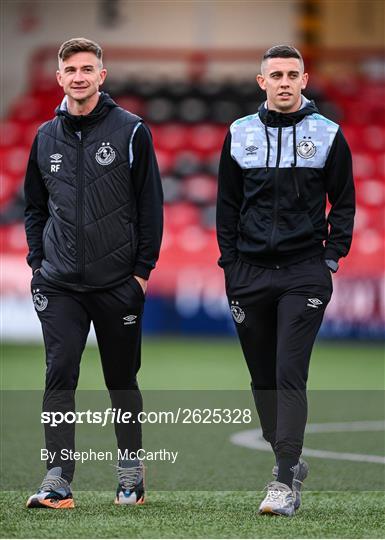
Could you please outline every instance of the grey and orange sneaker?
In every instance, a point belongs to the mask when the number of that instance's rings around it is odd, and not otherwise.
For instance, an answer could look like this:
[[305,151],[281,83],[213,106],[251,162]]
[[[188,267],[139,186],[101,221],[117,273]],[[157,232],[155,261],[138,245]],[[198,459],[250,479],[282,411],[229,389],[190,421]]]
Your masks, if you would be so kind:
[[[300,459],[298,463],[294,469],[294,476],[292,485],[292,489],[295,497],[295,501],[294,506],[297,511],[301,504],[301,491],[302,485],[304,481],[308,475],[309,470],[309,466],[306,461]],[[278,467],[276,464],[273,468],[272,473],[273,477],[276,479],[278,475]]]
[[295,511],[294,505],[295,499],[293,491],[285,484],[276,481],[272,481],[266,486],[267,494],[266,496],[260,505],[259,510],[259,514],[272,514],[290,517],[294,515]]
[[29,508],[40,508],[65,509],[74,508],[74,502],[70,486],[66,480],[61,477],[62,471],[62,467],[54,467],[48,471],[38,491],[29,498],[26,505]]
[[122,461],[117,467],[118,479],[119,483],[116,494],[115,504],[122,505],[136,505],[143,504],[145,499],[144,480],[144,470],[143,463],[137,459],[133,460]]

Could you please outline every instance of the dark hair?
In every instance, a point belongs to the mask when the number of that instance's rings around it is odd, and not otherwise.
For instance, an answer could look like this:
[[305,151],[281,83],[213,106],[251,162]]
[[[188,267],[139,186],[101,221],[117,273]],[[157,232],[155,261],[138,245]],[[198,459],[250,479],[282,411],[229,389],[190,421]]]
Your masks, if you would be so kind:
[[261,72],[263,64],[267,59],[272,58],[296,58],[300,60],[301,66],[304,70],[304,64],[302,56],[298,49],[294,47],[286,45],[278,45],[270,48],[264,53],[261,64]]
[[64,42],[60,47],[58,53],[58,59],[63,61],[67,60],[71,56],[79,52],[90,52],[94,54],[100,61],[102,64],[103,53],[102,48],[95,42],[82,37],[80,38],[73,38]]

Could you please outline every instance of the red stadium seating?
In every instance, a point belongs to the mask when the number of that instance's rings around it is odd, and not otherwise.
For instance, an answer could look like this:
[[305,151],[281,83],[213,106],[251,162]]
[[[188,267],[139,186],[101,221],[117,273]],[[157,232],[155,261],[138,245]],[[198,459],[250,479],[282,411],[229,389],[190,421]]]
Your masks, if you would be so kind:
[[20,178],[11,175],[5,172],[1,172],[0,177],[0,209],[2,209],[8,204],[9,204],[17,192],[19,188],[20,182]]
[[[165,211],[165,233],[161,258],[165,268],[183,267],[187,260],[215,263],[218,253],[213,227],[216,192],[216,174],[220,152],[228,125],[205,121],[194,124],[168,121],[150,124],[160,169],[165,181],[169,196]],[[366,274],[377,275],[383,272],[385,188],[385,134],[382,84],[373,83],[365,86],[365,108],[364,112],[360,83],[352,80],[350,85],[326,86],[327,99],[336,105],[342,116],[342,127],[346,138],[352,150],[357,192],[357,205],[356,228],[348,265],[342,265],[341,273],[354,275]],[[61,98],[61,90],[50,86],[41,91],[36,91],[17,100],[10,108],[7,118],[0,123],[0,156],[2,164],[0,199],[0,206],[3,210],[13,199],[20,190],[31,145],[38,126],[52,115]],[[21,222],[14,226],[0,226],[1,252],[10,254],[27,252]],[[119,104],[142,116],[146,111],[146,96],[128,94],[117,99]]]

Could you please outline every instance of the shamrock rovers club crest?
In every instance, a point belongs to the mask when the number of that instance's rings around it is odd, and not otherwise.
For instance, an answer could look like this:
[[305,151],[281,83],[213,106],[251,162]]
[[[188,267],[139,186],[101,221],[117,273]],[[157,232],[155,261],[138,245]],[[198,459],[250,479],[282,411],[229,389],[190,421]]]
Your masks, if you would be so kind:
[[311,159],[316,153],[317,149],[313,141],[309,140],[302,140],[297,146],[297,153],[301,158],[306,159]]
[[242,308],[239,307],[239,302],[237,301],[231,301],[231,305],[230,308],[232,316],[236,323],[240,324],[244,321],[245,317],[245,313]]
[[115,150],[111,147],[109,142],[103,142],[101,147],[98,150],[95,156],[96,161],[101,165],[105,166],[111,164],[114,160],[116,156],[116,154]]

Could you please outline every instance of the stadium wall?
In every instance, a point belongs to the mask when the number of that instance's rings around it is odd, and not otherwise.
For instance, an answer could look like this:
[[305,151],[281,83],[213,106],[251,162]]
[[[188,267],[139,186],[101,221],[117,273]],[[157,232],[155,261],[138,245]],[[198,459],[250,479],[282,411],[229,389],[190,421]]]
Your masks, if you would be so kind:
[[296,1],[279,1],[273,2],[262,0],[255,1],[239,0],[235,3],[222,0],[209,2],[141,0],[115,2],[117,12],[112,17],[107,2],[91,1],[79,2],[56,0],[36,0],[32,1],[2,0],[1,7],[3,58],[2,72],[7,74],[2,83],[2,115],[13,97],[23,92],[32,51],[45,45],[58,45],[68,38],[85,35],[107,47],[115,45],[143,47],[196,48],[227,48],[262,47],[271,42],[294,42],[296,35]]

